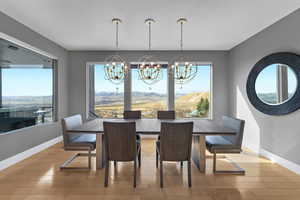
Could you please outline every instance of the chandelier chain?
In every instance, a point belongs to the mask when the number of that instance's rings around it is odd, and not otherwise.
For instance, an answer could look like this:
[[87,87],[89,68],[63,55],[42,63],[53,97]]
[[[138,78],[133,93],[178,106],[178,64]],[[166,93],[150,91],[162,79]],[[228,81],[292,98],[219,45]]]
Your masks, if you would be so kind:
[[149,22],[149,34],[148,32],[149,36],[149,48],[148,48],[150,52],[151,48],[151,22]]
[[119,28],[118,29],[119,22],[116,22],[116,48],[118,51],[119,45],[119,40],[118,36]]
[[181,35],[180,46],[180,50],[183,51],[183,22],[180,22],[181,28]]

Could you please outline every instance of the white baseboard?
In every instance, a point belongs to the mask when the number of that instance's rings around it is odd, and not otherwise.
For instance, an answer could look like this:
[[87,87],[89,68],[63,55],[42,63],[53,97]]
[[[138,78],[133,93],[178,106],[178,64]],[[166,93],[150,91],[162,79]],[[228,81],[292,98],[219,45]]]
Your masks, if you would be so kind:
[[299,175],[300,175],[300,165],[299,165],[295,163],[285,159],[266,150],[262,149],[260,149],[260,155],[265,157],[276,163],[277,163],[282,166],[290,170]]
[[4,160],[0,161],[0,171],[5,169],[27,158],[35,154],[44,150],[53,145],[62,141],[63,140],[62,136],[60,136],[53,139],[43,143],[39,145],[29,149],[25,151],[8,158]]

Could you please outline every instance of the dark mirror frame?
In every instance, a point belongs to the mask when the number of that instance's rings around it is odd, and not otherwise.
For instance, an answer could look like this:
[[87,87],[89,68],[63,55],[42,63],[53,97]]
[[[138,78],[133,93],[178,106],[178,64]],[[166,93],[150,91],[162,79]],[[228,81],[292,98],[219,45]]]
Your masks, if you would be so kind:
[[[263,58],[255,64],[249,74],[246,87],[247,93],[248,98],[253,106],[258,110],[265,114],[272,115],[285,115],[295,111],[300,108],[300,88],[298,87],[300,84],[300,56],[296,54],[287,52],[278,52],[280,53],[275,53],[267,56]],[[280,104],[274,105],[267,104],[260,100],[256,93],[255,86],[256,80],[260,72],[268,66],[276,63],[285,64],[289,66],[294,72],[297,79],[297,87],[295,92],[293,96],[285,102]]]

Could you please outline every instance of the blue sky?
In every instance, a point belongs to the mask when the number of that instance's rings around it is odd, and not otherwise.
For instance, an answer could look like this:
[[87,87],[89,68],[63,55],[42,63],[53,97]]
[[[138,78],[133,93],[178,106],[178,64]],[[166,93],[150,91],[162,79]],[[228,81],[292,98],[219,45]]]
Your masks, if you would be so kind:
[[[260,72],[258,76],[255,84],[255,88],[257,93],[276,93],[277,91],[277,85],[276,87],[277,81],[277,74],[276,76],[277,70],[277,64],[274,64],[267,67]],[[289,93],[293,93],[295,90],[297,86],[297,80],[295,75],[291,68],[288,68],[288,89]]]
[[[175,91],[179,93],[202,92],[210,90],[210,66],[199,66],[198,70],[198,74],[193,80],[188,83],[183,85],[182,89],[180,89],[180,85],[175,85]],[[132,70],[132,80],[133,82],[132,87],[132,91],[147,92],[155,92],[163,94],[167,94],[167,70],[164,68],[162,80],[152,85],[145,84],[142,80],[139,80],[137,70]],[[120,92],[124,91],[124,84],[116,85],[109,81],[104,79],[104,71],[102,65],[96,65],[95,72],[95,92],[105,91],[109,92],[116,91],[116,87],[118,87]]]
[[32,68],[21,69],[19,68],[13,68],[9,69],[2,69],[2,95],[5,96],[48,96],[52,95],[52,69]]

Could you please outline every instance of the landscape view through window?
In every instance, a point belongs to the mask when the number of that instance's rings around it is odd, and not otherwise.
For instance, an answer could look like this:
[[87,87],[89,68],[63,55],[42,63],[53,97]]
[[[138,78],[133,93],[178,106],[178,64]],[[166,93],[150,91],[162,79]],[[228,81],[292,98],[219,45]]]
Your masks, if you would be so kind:
[[211,65],[201,65],[197,67],[197,74],[195,78],[188,82],[182,85],[178,84],[175,84],[175,109],[177,118],[210,118],[210,111],[211,79]]
[[[211,69],[210,65],[198,66],[198,74],[193,80],[183,85],[175,85],[175,109],[177,118],[185,118],[192,117],[205,118],[209,117],[210,111],[210,99]],[[162,70],[162,79],[154,84],[149,85],[140,80],[137,69],[132,69],[132,89],[131,110],[142,110],[142,118],[156,118],[158,110],[168,110],[167,102],[168,92],[167,82],[168,78],[168,70],[164,67]],[[103,118],[123,118],[124,102],[124,83],[117,85],[114,84],[110,81],[105,79],[104,70],[103,65],[95,65],[95,101],[94,110],[96,114]]]
[[104,118],[123,118],[124,102],[124,83],[122,82],[119,84],[115,84],[105,78],[104,65],[100,65],[96,64],[98,65],[94,65],[94,75],[95,85],[94,83],[95,91],[95,100],[94,111],[99,117]]
[[40,66],[35,67],[25,66],[17,66],[19,67],[3,68],[1,69],[2,81],[1,85],[2,93],[2,104],[0,107],[0,131],[6,131],[21,128],[39,123],[49,122],[53,121],[53,73],[51,68],[43,68]]
[[139,77],[138,69],[132,69],[132,104],[131,106],[132,110],[141,110],[142,112],[142,117],[147,118],[156,118],[158,109],[159,110],[167,110],[167,83],[168,77],[167,68],[161,68],[162,77],[159,81],[149,85],[142,81]]

